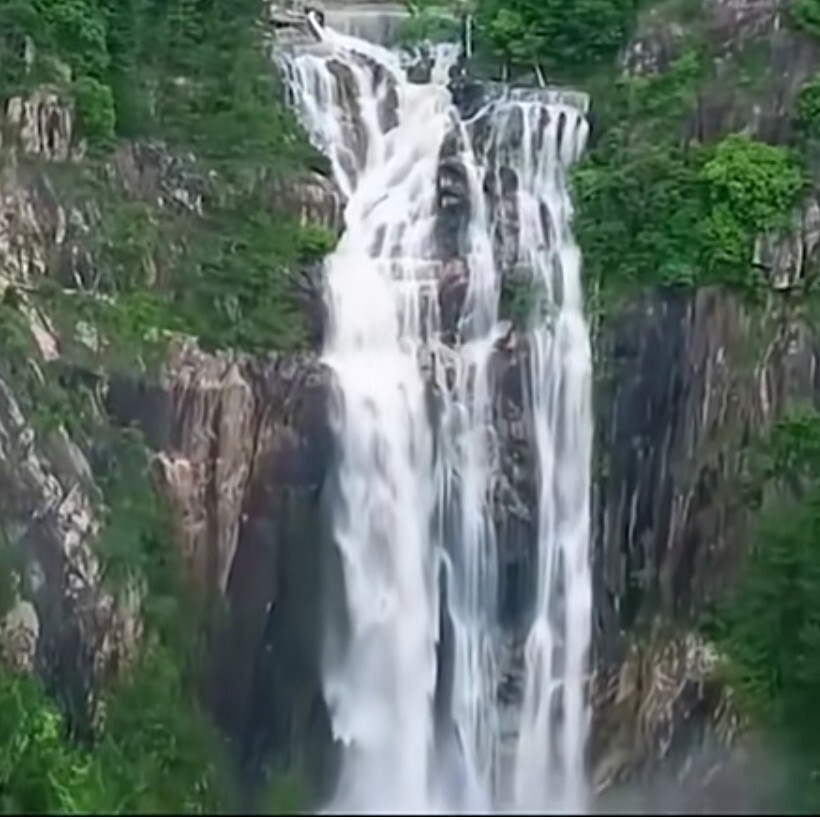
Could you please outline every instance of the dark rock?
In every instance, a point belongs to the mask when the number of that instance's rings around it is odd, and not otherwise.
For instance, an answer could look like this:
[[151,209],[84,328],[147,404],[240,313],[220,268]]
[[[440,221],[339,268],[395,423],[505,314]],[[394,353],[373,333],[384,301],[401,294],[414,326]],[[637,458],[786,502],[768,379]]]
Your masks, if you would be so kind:
[[223,600],[228,612],[211,633],[210,660],[205,676],[206,697],[252,783],[271,759],[280,764],[301,768],[318,788],[332,767],[330,728],[320,688],[320,625],[325,595],[322,591],[322,492],[330,465],[332,441],[327,418],[329,374],[314,358],[277,356],[257,358],[228,354],[208,355],[189,345],[180,349],[168,364],[161,384],[116,380],[109,391],[109,410],[120,423],[138,423],[158,453],[161,483],[172,504],[177,538],[193,580],[216,600]]
[[788,313],[787,304],[774,297],[767,310],[748,308],[739,297],[718,290],[700,289],[694,293],[662,291],[632,303],[612,319],[598,345],[608,370],[598,388],[597,451],[604,460],[598,486],[594,571],[596,611],[595,638],[598,657],[605,660],[617,655],[622,630],[634,629],[657,615],[680,624],[691,623],[706,605],[722,596],[745,550],[747,514],[738,495],[744,466],[744,444],[797,402],[817,398],[817,345],[807,327]]
[[468,175],[460,155],[463,148],[459,134],[454,131],[448,134],[441,147],[436,179],[437,210],[435,232],[438,256],[445,261],[462,255],[466,250],[465,241],[471,215],[470,193]]

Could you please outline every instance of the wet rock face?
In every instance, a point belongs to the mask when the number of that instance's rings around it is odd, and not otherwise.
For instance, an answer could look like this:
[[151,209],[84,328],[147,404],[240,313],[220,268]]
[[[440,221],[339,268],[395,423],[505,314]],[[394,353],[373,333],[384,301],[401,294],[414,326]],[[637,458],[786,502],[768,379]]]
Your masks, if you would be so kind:
[[534,603],[537,553],[537,479],[535,458],[532,445],[533,437],[532,422],[526,410],[526,397],[522,391],[529,362],[527,346],[512,333],[499,344],[492,363],[492,379],[496,386],[493,413],[495,428],[498,437],[500,462],[493,493],[493,518],[500,547],[501,573],[501,601],[502,623],[515,634],[525,628],[531,608]]
[[257,777],[271,753],[289,758],[278,762],[305,766],[308,775],[318,781],[327,774],[325,756],[332,747],[328,720],[320,688],[319,661],[322,521],[321,498],[330,463],[332,441],[327,419],[329,372],[312,356],[254,358],[230,354],[208,355],[187,344],[171,358],[160,383],[114,380],[108,394],[108,409],[121,424],[139,424],[157,454],[158,475],[172,506],[176,536],[193,582],[227,606],[227,615],[212,637],[206,691],[214,712],[250,777]]
[[355,76],[349,66],[337,60],[330,60],[327,67],[335,80],[335,101],[341,110],[345,112],[345,118],[342,124],[344,137],[344,144],[347,153],[341,157],[341,161],[347,174],[354,179],[356,175],[356,169],[362,166],[366,157],[367,147],[367,132],[362,118],[358,100],[358,88]]
[[441,146],[436,176],[436,201],[437,209],[435,231],[437,256],[445,262],[459,256],[463,256],[467,249],[465,243],[471,215],[471,207],[468,174],[462,159],[462,154],[465,148],[459,132],[452,130],[445,138]]
[[743,445],[799,401],[817,399],[817,344],[808,328],[778,305],[776,296],[768,309],[753,312],[739,298],[718,290],[702,289],[691,295],[657,293],[635,302],[614,319],[599,343],[609,371],[598,388],[597,452],[601,460],[598,467],[595,555],[596,644],[599,657],[607,660],[617,654],[620,634],[659,614],[671,622],[686,623],[725,590],[745,549],[747,515],[737,493],[744,464]]
[[[704,287],[692,293],[659,290],[618,309],[599,333],[593,534],[594,663],[597,677],[591,747],[601,800],[626,800],[626,811],[683,811],[760,810],[762,798],[746,758],[751,754],[747,734],[734,746],[734,736],[716,738],[726,697],[718,675],[691,672],[684,635],[710,603],[721,600],[734,580],[750,539],[750,514],[742,492],[746,463],[745,446],[789,409],[805,401],[820,402],[820,381],[816,375],[820,346],[813,332],[790,308],[788,300],[773,292],[766,306],[755,308],[729,292]],[[635,634],[652,638],[633,647]]]
[[459,256],[451,259],[442,266],[439,276],[438,291],[439,311],[443,338],[448,345],[455,345],[458,340],[458,331],[469,285],[469,274],[467,261]]
[[[368,149],[368,136],[359,101],[360,95],[359,80],[350,65],[337,60],[329,60],[328,69],[334,79],[334,102],[344,114],[342,124],[344,149],[340,153],[340,161],[348,177],[355,180],[358,169],[364,167]],[[381,86],[383,90],[378,109],[379,123],[384,132],[398,125],[398,91],[393,79],[382,66],[362,55],[358,55],[357,59],[364,67],[368,76],[376,86]]]

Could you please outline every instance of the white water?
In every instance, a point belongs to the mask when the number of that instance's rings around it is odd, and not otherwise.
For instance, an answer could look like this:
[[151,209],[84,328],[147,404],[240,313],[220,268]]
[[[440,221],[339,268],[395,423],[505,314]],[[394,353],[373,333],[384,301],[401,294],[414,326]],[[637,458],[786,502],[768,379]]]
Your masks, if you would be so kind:
[[[456,54],[452,48],[439,50],[431,84],[407,83],[397,56],[376,45],[326,29],[319,48],[282,58],[295,103],[313,141],[327,153],[347,202],[345,232],[326,269],[329,324],[324,358],[336,374],[332,423],[340,451],[334,533],[342,561],[348,624],[342,644],[329,653],[323,682],[336,736],[345,745],[339,787],[329,811],[347,813],[486,813],[500,810],[581,812],[584,808],[585,669],[589,645],[590,597],[589,567],[590,353],[583,313],[578,251],[572,240],[564,168],[582,152],[587,125],[577,110],[551,97],[502,100],[478,116],[490,130],[477,157],[470,138],[481,123],[461,123],[444,83]],[[530,409],[539,485],[536,601],[529,632],[516,749],[505,751],[497,691],[504,670],[499,619],[499,552],[491,502],[499,471],[491,364],[499,334],[500,275],[493,257],[492,231],[501,209],[482,192],[485,175],[498,175],[502,164],[517,174],[518,260],[544,294],[530,332]],[[437,208],[436,178],[441,148],[447,136],[458,138],[470,212],[462,250],[470,277],[455,350],[443,343],[437,293],[441,264],[436,234]],[[446,615],[452,628],[452,683],[444,717],[433,710],[440,663],[440,573],[447,579]],[[437,397],[439,412],[432,414],[430,396]]]

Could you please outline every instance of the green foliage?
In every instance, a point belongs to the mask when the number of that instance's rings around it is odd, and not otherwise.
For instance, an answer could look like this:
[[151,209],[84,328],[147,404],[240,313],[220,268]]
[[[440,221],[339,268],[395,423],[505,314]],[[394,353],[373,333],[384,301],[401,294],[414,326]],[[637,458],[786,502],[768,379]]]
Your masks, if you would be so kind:
[[59,712],[34,681],[0,672],[0,808],[6,815],[49,815],[90,813],[93,802],[93,785],[87,762],[67,741],[66,728]]
[[153,649],[131,676],[108,695],[104,727],[88,749],[73,742],[60,711],[34,679],[0,670],[0,806],[4,814],[45,815],[92,815],[213,814],[226,809],[225,789],[217,774],[217,746],[212,730],[183,687],[178,667],[159,651]]
[[199,337],[201,343],[208,349],[235,348],[248,351],[287,350],[303,346],[305,338],[302,312],[293,278],[299,267],[324,254],[333,241],[328,232],[315,228],[304,229],[289,218],[252,209],[240,211],[224,213],[212,221],[188,261],[188,272],[180,279],[176,297],[182,328]]
[[698,275],[699,247],[694,241],[703,212],[703,191],[698,172],[702,159],[700,152],[684,147],[676,136],[683,118],[695,97],[702,72],[700,52],[692,49],[685,51],[662,76],[650,79],[641,78],[619,81],[615,88],[599,95],[604,103],[597,120],[603,136],[576,170],[573,179],[576,205],[575,232],[583,252],[586,278],[597,283],[603,294],[614,293],[629,287],[662,284],[672,285],[691,284]]
[[820,37],[820,2],[817,0],[793,0],[788,7],[792,23],[799,29],[812,36]]
[[400,44],[408,46],[425,42],[455,42],[459,40],[461,35],[459,22],[447,9],[435,6],[423,6],[419,9],[414,8],[410,17],[402,21],[397,32],[397,39]]
[[91,0],[38,0],[35,4],[42,17],[44,30],[48,32],[48,38],[56,48],[58,53],[72,68],[75,74],[79,76],[85,75],[102,80],[106,75],[110,60],[108,51],[105,21],[97,4]]
[[797,103],[796,126],[801,136],[807,140],[820,140],[820,77],[816,77],[801,88]]
[[74,79],[83,130],[91,141],[108,140],[113,132],[129,136],[161,132],[210,159],[242,159],[245,163],[262,161],[279,169],[316,157],[283,102],[277,76],[265,56],[255,21],[261,10],[257,0],[235,0],[231,4],[180,0],[11,0],[0,11],[0,91],[7,92],[42,79],[63,83],[62,73],[52,68],[50,73],[25,65],[25,44],[28,37],[34,45],[40,67],[53,57],[68,68]]
[[755,238],[762,233],[786,228],[804,183],[798,161],[788,150],[764,144],[745,135],[730,135],[713,147],[688,144],[679,136],[686,112],[691,111],[704,65],[697,50],[686,51],[665,74],[657,78],[620,81],[602,115],[603,136],[575,171],[576,235],[584,253],[585,273],[607,295],[635,286],[721,284],[751,292],[760,285],[760,274],[752,266]]
[[268,784],[262,807],[263,813],[267,816],[298,816],[304,814],[307,803],[304,784],[301,779],[291,772],[274,775]]
[[764,507],[755,523],[753,547],[733,596],[721,609],[712,630],[728,657],[730,681],[759,722],[772,732],[772,739],[782,745],[781,755],[787,760],[791,776],[784,795],[783,810],[816,813],[820,805],[820,793],[815,774],[820,762],[820,735],[815,706],[818,677],[820,673],[820,413],[813,409],[796,412],[779,423],[765,442],[761,480],[781,479],[792,490],[788,496],[779,496]]
[[[175,152],[189,157],[185,169],[207,206],[204,218],[194,211],[172,213],[153,196],[140,200],[114,186],[106,162],[92,159],[68,174],[62,197],[82,200],[79,190],[99,204],[99,220],[81,240],[94,262],[94,287],[69,294],[51,291],[42,294],[63,326],[62,338],[72,338],[79,321],[97,330],[98,348],[93,357],[78,344],[72,347],[86,365],[125,366],[154,364],[161,358],[168,330],[197,335],[208,348],[231,347],[253,350],[290,349],[305,344],[302,309],[292,285],[295,271],[331,250],[335,238],[321,227],[300,225],[276,212],[269,195],[287,173],[326,165],[309,143],[284,100],[279,78],[265,53],[256,20],[261,8],[256,0],[236,0],[230,4],[183,0],[15,0],[0,11],[0,44],[21,55],[26,36],[36,41],[38,54],[56,54],[72,69],[80,129],[96,148],[109,148],[115,135],[162,137]],[[23,62],[14,70],[25,75]]]
[[111,88],[92,77],[88,76],[80,78],[74,85],[74,94],[76,102],[80,126],[87,137],[94,143],[105,143],[114,138],[115,120],[114,102]]
[[730,135],[718,145],[712,157],[704,166],[701,175],[705,185],[709,209],[704,227],[706,265],[710,270],[731,271],[725,274],[730,280],[751,263],[752,247],[756,234],[786,229],[803,182],[799,165],[786,149],[764,144],[744,135]]
[[621,163],[599,162],[594,158],[579,169],[575,176],[577,208],[576,233],[584,254],[586,275],[604,288],[617,288],[627,285],[691,285],[700,274],[697,235],[703,212],[703,194],[698,176],[697,161],[689,152],[675,147],[659,146],[640,151],[626,153]]
[[602,63],[613,56],[624,41],[635,14],[636,4],[633,0],[511,0],[480,0],[477,11],[478,45],[486,48],[505,64],[521,67],[542,62],[551,72],[566,76]]
[[98,458],[106,462],[95,475],[106,499],[98,553],[107,580],[129,581],[141,592],[143,633],[140,658],[114,686],[101,692],[103,705],[92,735],[83,745],[72,735],[59,710],[33,678],[15,676],[0,667],[0,809],[12,814],[175,815],[229,813],[238,804],[219,738],[196,701],[194,671],[197,667],[198,613],[182,589],[178,554],[171,543],[169,521],[150,481],[145,449],[139,436],[103,428],[97,431]]
[[26,62],[27,38],[38,41],[42,40],[42,20],[29,0],[9,0],[0,6],[0,75],[3,84],[10,90],[19,88],[24,82],[28,70]]
[[117,815],[155,815],[162,814],[195,815],[224,813],[230,798],[227,784],[220,775],[218,741],[213,730],[191,696],[177,661],[163,648],[156,646],[151,648],[136,670],[112,692],[106,707],[105,730],[92,752],[92,775],[101,788],[106,812]]
[[502,284],[502,290],[500,300],[500,314],[502,318],[512,321],[515,326],[521,328],[526,327],[543,296],[542,289],[538,283],[515,281],[506,278]]

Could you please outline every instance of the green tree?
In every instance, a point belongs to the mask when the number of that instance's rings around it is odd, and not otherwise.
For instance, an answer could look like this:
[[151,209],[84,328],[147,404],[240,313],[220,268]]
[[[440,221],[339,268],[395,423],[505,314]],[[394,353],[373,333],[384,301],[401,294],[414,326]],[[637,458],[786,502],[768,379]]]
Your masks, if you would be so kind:
[[725,271],[730,268],[740,271],[751,266],[754,238],[763,232],[783,230],[788,227],[798,195],[804,183],[800,166],[788,150],[757,141],[746,135],[736,134],[726,138],[717,147],[712,158],[705,165],[701,175],[710,209],[703,226],[705,241],[705,263],[712,272]]
[[480,36],[493,54],[513,66],[524,67],[536,63],[545,65],[550,73],[562,76],[577,74],[612,58],[624,41],[634,16],[635,0],[481,0],[477,12]]

